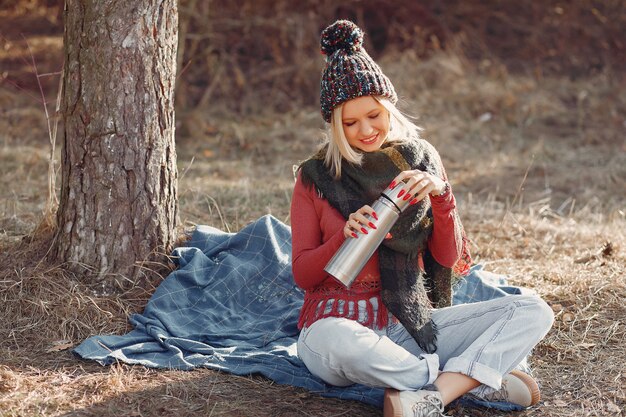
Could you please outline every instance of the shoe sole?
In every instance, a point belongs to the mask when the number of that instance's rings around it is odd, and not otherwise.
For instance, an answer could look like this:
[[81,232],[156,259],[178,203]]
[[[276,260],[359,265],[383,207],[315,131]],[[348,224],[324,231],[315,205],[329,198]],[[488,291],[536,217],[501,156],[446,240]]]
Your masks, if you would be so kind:
[[531,402],[530,406],[536,405],[541,399],[540,389],[536,381],[529,375],[521,371],[517,370],[512,370],[509,374],[513,375],[519,379],[526,385],[530,392],[531,396]]
[[384,400],[383,417],[403,417],[402,405],[400,399],[400,392],[396,390],[392,389],[386,389],[385,391]]

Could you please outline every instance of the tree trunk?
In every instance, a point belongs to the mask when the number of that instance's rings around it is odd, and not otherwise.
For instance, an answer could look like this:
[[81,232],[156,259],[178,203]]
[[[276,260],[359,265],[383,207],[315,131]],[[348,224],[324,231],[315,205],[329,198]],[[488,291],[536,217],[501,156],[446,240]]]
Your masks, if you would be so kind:
[[124,1],[102,0],[65,0],[65,55],[62,115],[64,122],[60,205],[57,215],[58,231],[51,255],[54,260],[65,262],[70,269],[80,272],[92,271],[97,277],[121,274],[132,279],[137,278],[145,261],[159,260],[173,245],[178,214],[176,157],[174,135],[174,88],[175,84],[178,13],[176,0],[142,0]]

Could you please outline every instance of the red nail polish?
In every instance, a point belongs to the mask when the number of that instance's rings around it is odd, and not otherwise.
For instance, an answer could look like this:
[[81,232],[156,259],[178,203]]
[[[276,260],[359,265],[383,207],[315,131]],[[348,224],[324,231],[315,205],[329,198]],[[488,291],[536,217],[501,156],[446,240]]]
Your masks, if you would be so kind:
[[378,216],[377,216],[376,212],[372,212],[372,216],[373,216],[375,220],[378,220]]
[[378,229],[377,228],[372,222],[368,222],[370,223],[368,224],[370,228],[374,229]]
[[358,235],[356,233],[352,232],[352,236],[355,238],[358,238]]
[[403,194],[404,196],[405,191],[403,188],[398,194],[398,198],[402,197]]
[[417,203],[418,201],[417,199],[413,199],[409,204],[409,205],[413,205]]
[[364,228],[362,226],[361,231],[363,234],[368,234],[368,231]]
[[394,179],[394,182],[393,180],[389,186],[390,189],[392,189],[396,186],[396,182]]
[[392,234],[390,233],[386,233],[388,234],[384,237],[387,239],[391,239],[392,238]]
[[408,193],[403,197],[403,201],[404,199],[405,201],[409,199],[411,196],[411,195],[412,194]]

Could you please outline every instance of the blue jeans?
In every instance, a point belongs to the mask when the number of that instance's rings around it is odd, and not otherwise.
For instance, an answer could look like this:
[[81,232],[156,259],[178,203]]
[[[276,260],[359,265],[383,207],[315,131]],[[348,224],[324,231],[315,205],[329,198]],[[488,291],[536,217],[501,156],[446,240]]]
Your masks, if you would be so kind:
[[400,390],[416,390],[434,381],[440,371],[462,373],[479,381],[482,385],[472,391],[479,396],[500,388],[502,377],[516,367],[548,332],[552,325],[554,317],[551,308],[537,296],[513,295],[491,300],[433,310],[432,318],[439,330],[437,350],[433,355],[424,353],[403,326],[399,323],[391,323],[383,330],[374,330],[366,327],[353,320],[342,318],[326,318],[317,321],[301,332],[297,346],[299,356],[312,374],[334,386],[346,386],[356,383],[374,387],[393,388]]

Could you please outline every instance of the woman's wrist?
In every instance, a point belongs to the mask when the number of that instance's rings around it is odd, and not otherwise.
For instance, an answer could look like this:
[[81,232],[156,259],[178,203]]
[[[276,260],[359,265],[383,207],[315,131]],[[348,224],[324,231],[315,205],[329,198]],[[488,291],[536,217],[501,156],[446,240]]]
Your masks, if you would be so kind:
[[434,197],[442,197],[446,195],[450,192],[451,188],[450,183],[447,181],[445,181],[443,186],[439,191],[439,192],[435,194],[430,194]]

